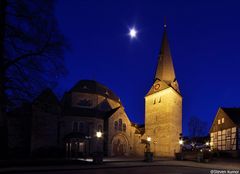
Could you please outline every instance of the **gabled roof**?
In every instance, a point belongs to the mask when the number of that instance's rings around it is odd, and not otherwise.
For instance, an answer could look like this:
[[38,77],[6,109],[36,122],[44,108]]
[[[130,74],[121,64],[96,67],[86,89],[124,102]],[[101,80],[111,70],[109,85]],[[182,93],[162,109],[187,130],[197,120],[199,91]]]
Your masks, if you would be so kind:
[[229,117],[235,124],[240,125],[240,108],[222,108],[222,109]]
[[47,88],[41,92],[39,96],[37,96],[37,98],[32,102],[35,103],[37,102],[42,103],[47,103],[51,104],[58,105],[60,104],[58,99],[51,89]]
[[[216,131],[217,129],[215,128],[219,128],[220,125],[220,129],[224,129],[234,126],[232,125],[236,126],[239,125],[240,127],[240,108],[226,108],[220,107],[217,112],[215,117],[212,123],[210,130],[210,132]],[[227,123],[229,124],[222,124],[218,125],[218,122],[219,116],[228,117],[227,118],[230,122]],[[223,117],[219,117],[221,118]]]
[[156,79],[150,90],[148,92],[146,96],[153,94],[159,91],[161,91],[170,87],[170,86],[165,83],[164,81],[159,81],[161,80]]

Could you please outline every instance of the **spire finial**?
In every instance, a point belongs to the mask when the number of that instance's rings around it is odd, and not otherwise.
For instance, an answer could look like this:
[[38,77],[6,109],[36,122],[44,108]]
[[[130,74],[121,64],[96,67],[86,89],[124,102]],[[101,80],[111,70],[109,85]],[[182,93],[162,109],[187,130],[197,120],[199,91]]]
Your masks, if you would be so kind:
[[166,21],[166,16],[164,16],[164,28],[168,27],[167,26]]

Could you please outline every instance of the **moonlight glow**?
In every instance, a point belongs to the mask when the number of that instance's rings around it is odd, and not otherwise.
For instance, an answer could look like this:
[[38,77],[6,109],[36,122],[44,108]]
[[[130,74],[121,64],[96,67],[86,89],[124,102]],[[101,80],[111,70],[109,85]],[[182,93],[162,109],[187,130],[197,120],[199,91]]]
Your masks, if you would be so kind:
[[137,31],[134,27],[130,29],[129,30],[129,36],[132,38],[136,38],[137,36]]

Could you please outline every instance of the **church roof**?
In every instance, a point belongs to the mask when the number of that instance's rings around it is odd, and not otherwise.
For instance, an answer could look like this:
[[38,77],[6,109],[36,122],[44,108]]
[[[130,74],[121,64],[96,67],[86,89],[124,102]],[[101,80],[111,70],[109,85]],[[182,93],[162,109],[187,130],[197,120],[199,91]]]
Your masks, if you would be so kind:
[[167,36],[166,25],[165,23],[164,28],[164,30],[162,40],[160,51],[158,57],[158,62],[154,80],[154,83],[151,88],[148,92],[146,96],[151,95],[159,91],[161,91],[170,87],[171,87],[180,94],[178,83],[176,79],[174,68],[172,60],[171,53]]
[[92,80],[81,80],[69,91],[72,92],[78,92],[85,93],[98,94],[111,99],[119,103],[121,103],[119,97],[111,90],[105,86],[101,84],[96,81]]
[[171,84],[171,82],[175,81],[175,73],[173,64],[171,54],[168,40],[167,36],[166,25],[164,25],[164,30],[161,47],[160,52],[158,58],[158,62],[157,69],[155,75],[155,80],[159,80],[167,82],[167,84]]
[[69,108],[65,108],[64,111],[63,110],[65,116],[69,115],[72,116],[88,117],[101,118],[103,119],[108,118],[117,111],[120,107],[115,108],[108,111],[103,111],[96,108],[84,108],[73,107]]
[[240,125],[240,108],[222,108],[222,109],[229,117],[234,123]]

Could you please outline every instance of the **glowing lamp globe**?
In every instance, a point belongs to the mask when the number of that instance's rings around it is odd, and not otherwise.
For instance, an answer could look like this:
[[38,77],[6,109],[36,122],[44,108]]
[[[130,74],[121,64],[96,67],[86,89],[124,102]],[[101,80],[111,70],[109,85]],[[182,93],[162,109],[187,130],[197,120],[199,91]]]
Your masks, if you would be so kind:
[[183,144],[183,140],[179,140],[179,144],[182,145]]
[[101,138],[102,136],[102,132],[99,131],[97,132],[96,133],[97,138]]

